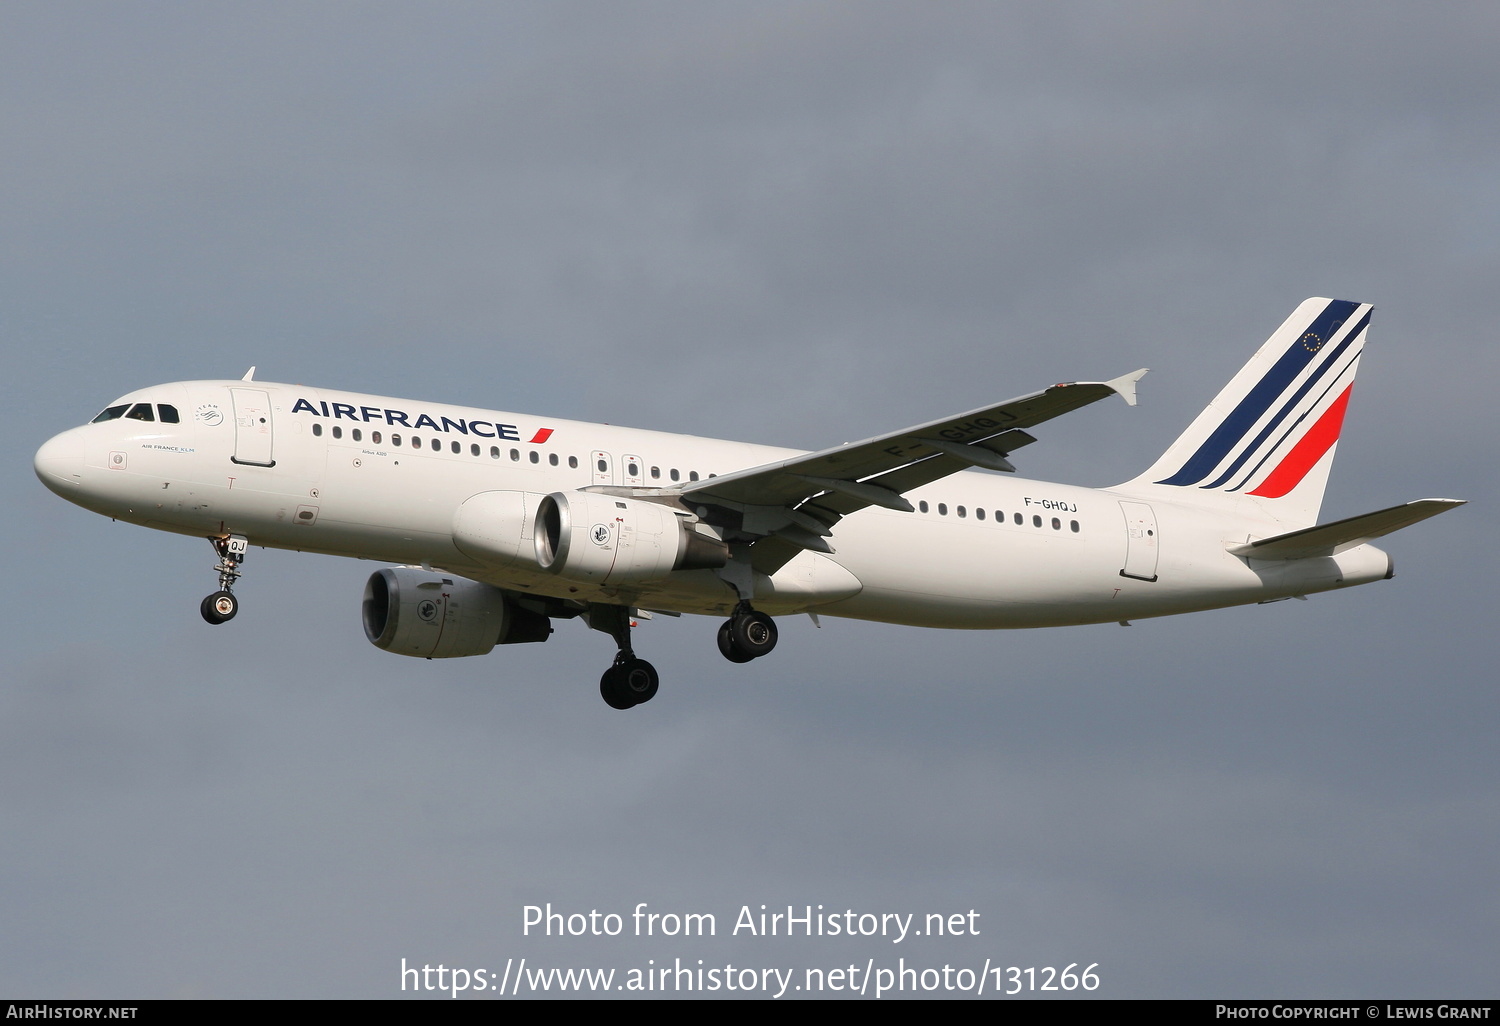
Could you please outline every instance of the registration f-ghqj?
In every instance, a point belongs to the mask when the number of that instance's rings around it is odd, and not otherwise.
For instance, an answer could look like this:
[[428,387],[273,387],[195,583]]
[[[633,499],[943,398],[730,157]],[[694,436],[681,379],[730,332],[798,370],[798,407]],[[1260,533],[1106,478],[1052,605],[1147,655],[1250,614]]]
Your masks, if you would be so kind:
[[1370,316],[1370,305],[1311,298],[1299,307],[1148,471],[1116,487],[1100,490],[1017,479],[1009,456],[1034,440],[1029,428],[1117,392],[1133,405],[1141,370],[1106,382],[1075,382],[871,439],[810,453],[710,439],[263,382],[245,379],[167,384],[131,392],[91,421],[48,440],[34,457],[37,475],[57,495],[111,518],[210,540],[218,554],[219,589],[201,604],[205,620],[222,624],[238,612],[233,587],[250,544],[400,563],[373,573],[365,589],[361,616],[368,639],[387,652],[430,658],[481,655],[499,644],[546,641],[554,619],[577,617],[613,638],[619,651],[600,683],[605,702],[621,710],[651,700],[658,673],[631,650],[632,621],[655,612],[724,615],[717,645],[733,663],[763,657],[777,645],[776,615],[807,613],[945,628],[993,629],[1113,622],[1294,597],[1390,578],[1392,561],[1369,541],[1462,503],[1430,498],[1315,527]]

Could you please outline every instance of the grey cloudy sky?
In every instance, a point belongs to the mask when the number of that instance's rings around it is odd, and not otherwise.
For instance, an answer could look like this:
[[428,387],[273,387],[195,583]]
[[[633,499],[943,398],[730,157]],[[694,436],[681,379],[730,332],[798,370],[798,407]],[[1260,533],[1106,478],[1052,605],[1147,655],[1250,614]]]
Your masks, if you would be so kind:
[[[1497,357],[1489,306],[1500,283],[1500,9],[1491,4],[314,3],[10,3],[0,13],[0,344],[6,372],[2,609],[11,636],[0,699],[0,992],[12,996],[395,996],[400,960],[500,970],[506,958],[625,969],[676,958],[759,966],[1099,964],[1105,996],[1494,996],[1500,930],[1494,533]],[[609,640],[568,623],[547,644],[443,663],[401,660],[365,643],[355,613],[370,564],[253,550],[235,623],[208,629],[195,604],[214,585],[208,545],[110,522],[60,502],[31,476],[35,446],[134,387],[259,370],[261,378],[816,448],[1065,381],[1152,367],[1137,408],[1107,402],[1047,426],[1021,466],[1027,476],[1106,486],[1144,468],[1296,304],[1312,294],[1375,302],[1375,323],[1323,512],[1332,519],[1427,495],[1470,498],[1470,506],[1387,540],[1399,577],[1344,594],[1152,622],[1025,633],[937,632],[837,621],[788,620],[773,658],[736,668],[717,655],[708,619],[654,620],[636,639],[664,676],[658,700],[624,716],[598,701]],[[907,942],[724,937],[741,904],[884,912],[981,911],[981,936]],[[714,941],[521,938],[521,906],[547,902],[569,910],[714,912]]]

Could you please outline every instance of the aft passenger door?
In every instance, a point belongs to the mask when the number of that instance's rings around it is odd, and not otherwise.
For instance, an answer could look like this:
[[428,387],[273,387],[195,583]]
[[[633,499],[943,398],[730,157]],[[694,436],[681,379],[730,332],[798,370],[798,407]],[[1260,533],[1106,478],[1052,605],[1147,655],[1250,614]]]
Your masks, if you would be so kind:
[[1127,545],[1124,567],[1120,571],[1121,576],[1148,581],[1157,581],[1158,545],[1157,525],[1152,507],[1146,503],[1121,501],[1120,505],[1126,522]]

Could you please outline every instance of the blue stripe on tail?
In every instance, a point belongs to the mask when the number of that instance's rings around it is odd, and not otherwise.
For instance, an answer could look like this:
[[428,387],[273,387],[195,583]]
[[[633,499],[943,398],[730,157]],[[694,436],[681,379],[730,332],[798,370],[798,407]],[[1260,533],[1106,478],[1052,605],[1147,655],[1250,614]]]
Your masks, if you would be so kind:
[[1250,457],[1260,450],[1261,446],[1277,427],[1298,405],[1301,401],[1339,362],[1340,358],[1353,343],[1368,324],[1371,311],[1367,311],[1356,326],[1349,331],[1323,364],[1308,378],[1265,426],[1255,439],[1217,479],[1200,487],[1209,488],[1220,487],[1239,470]]
[[1175,485],[1189,485],[1199,483],[1214,470],[1283,393],[1357,308],[1359,304],[1333,299],[1293,343],[1273,366],[1175,474],[1157,483]]

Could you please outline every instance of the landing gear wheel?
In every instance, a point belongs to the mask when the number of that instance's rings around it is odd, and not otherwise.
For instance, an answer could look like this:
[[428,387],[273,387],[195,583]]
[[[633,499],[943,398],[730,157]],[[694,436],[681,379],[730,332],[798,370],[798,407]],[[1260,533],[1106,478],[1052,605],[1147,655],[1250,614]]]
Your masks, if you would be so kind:
[[751,610],[735,612],[729,622],[729,637],[731,649],[751,660],[768,654],[775,648],[778,638],[778,632],[774,620],[767,614]]
[[617,651],[611,667],[601,676],[600,693],[605,702],[613,708],[623,710],[650,701],[657,693],[659,680],[656,670],[650,663],[635,656],[631,648],[630,633],[632,625],[631,610],[624,606],[598,603],[588,605],[586,615],[590,628],[609,634],[617,644]]
[[624,691],[618,666],[612,666],[602,675],[600,683],[600,695],[611,708],[622,710],[631,708],[636,704],[632,696]]
[[722,655],[731,662],[738,663],[745,663],[751,661],[755,656],[743,654],[735,649],[732,640],[732,621],[726,620],[717,631],[717,644]]
[[659,685],[659,677],[652,664],[642,659],[631,657],[614,668],[619,677],[621,691],[632,697],[633,704],[638,705],[649,701],[656,695]]
[[614,709],[624,710],[649,701],[656,695],[659,687],[659,677],[652,664],[639,658],[629,657],[609,668],[601,677],[600,688],[601,698]]
[[232,593],[222,590],[204,598],[200,606],[200,611],[205,621],[213,625],[221,624],[233,618],[238,610],[238,603]]
[[248,540],[244,535],[232,535],[208,538],[220,560],[214,569],[218,572],[220,590],[206,597],[200,605],[200,612],[205,621],[214,625],[222,624],[233,618],[238,611],[238,603],[230,590],[241,573],[240,567],[248,547]]

